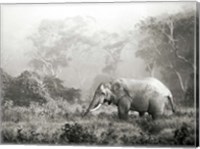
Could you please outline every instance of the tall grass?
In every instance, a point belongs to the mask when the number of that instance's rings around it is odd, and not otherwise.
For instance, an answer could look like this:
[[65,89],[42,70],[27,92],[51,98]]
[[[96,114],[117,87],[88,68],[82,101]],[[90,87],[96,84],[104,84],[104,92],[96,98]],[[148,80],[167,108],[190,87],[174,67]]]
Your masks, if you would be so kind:
[[194,134],[195,130],[195,110],[191,108],[178,108],[176,114],[172,115],[166,115],[154,121],[148,114],[143,117],[139,117],[130,113],[128,121],[123,121],[118,119],[116,107],[108,106],[110,107],[103,107],[98,111],[90,114],[83,118],[82,116],[86,106],[77,104],[70,104],[61,99],[56,99],[58,100],[48,102],[48,103],[41,105],[35,103],[31,103],[30,107],[21,107],[13,106],[12,102],[8,102],[3,105],[2,110],[3,113],[2,134],[3,143],[32,144],[70,144],[103,145],[155,145],[195,145],[195,138]]

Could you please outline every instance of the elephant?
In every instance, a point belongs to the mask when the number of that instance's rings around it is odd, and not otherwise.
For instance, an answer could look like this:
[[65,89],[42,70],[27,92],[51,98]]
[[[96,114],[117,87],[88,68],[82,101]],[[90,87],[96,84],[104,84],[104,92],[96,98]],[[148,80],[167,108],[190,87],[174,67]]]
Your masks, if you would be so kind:
[[106,103],[111,104],[111,103],[117,106],[118,110],[118,115],[120,119],[127,120],[129,111],[135,111],[139,112],[139,115],[142,116],[147,112],[148,114],[152,116],[153,119],[156,119],[160,116],[164,114],[165,105],[168,103],[171,105],[172,112],[174,113],[175,111],[173,97],[171,92],[162,82],[155,78],[151,77],[152,78],[136,79],[129,79],[125,78],[115,79],[114,81],[110,82],[106,82],[100,83],[95,92],[92,100],[89,105],[89,106],[84,114],[85,117],[89,112],[90,112],[94,111],[101,107],[102,104]]

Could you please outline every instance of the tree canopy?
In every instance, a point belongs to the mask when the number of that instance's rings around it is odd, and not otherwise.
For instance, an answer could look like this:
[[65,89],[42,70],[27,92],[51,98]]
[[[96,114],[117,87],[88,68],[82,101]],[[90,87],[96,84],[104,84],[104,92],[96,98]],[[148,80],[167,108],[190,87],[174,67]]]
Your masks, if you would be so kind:
[[63,84],[63,81],[58,78],[52,76],[48,76],[42,77],[38,74],[35,72],[26,71],[22,72],[19,76],[15,77],[12,77],[8,75],[1,69],[1,73],[3,85],[2,91],[3,103],[7,101],[12,101],[14,105],[23,106],[29,106],[31,102],[35,102],[41,104],[43,104],[51,100],[56,100],[60,98],[67,101],[71,104],[76,102],[80,102],[81,94],[81,90],[72,88],[65,87]]
[[[146,66],[146,70],[150,73],[151,76],[154,76],[156,71],[159,72],[162,77],[174,91],[180,91],[184,94],[186,92],[188,84],[187,80],[191,80],[190,77],[194,77],[194,72],[196,68],[194,61],[195,55],[195,11],[186,11],[171,15],[156,17],[150,17],[145,20],[141,21],[137,26],[141,33],[142,37],[139,43],[139,48],[135,55],[144,60]],[[193,84],[193,82],[189,82],[189,84]]]

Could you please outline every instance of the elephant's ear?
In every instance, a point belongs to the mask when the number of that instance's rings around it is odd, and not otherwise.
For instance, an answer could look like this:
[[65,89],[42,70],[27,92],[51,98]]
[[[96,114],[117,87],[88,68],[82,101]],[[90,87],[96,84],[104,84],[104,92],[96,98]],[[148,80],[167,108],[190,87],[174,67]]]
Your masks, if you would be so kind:
[[126,94],[127,95],[130,97],[131,97],[127,84],[123,83],[123,87],[124,91]]
[[123,81],[123,80],[120,80],[116,81],[113,85],[113,91],[119,95],[117,96],[120,96],[127,95],[131,97],[129,92],[128,87],[126,83],[126,82]]
[[119,82],[115,82],[116,83],[113,83],[112,87],[112,91],[115,93],[117,93],[121,90],[122,86],[121,88],[121,83]]
[[122,80],[118,80],[112,85],[112,89],[115,94],[119,97],[126,95],[127,95],[128,89],[127,91],[127,86],[126,86],[124,81]]

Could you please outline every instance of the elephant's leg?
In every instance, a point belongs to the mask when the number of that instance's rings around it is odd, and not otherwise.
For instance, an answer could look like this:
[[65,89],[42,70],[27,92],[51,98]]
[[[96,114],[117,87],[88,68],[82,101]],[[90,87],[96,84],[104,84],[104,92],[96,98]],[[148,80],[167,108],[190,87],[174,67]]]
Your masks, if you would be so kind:
[[163,113],[161,109],[160,108],[157,108],[153,109],[152,111],[152,109],[148,112],[152,117],[154,120],[160,118]]
[[130,109],[130,103],[131,105],[129,98],[130,97],[123,97],[119,100],[118,107],[118,115],[120,119],[127,120],[128,118],[128,113]]
[[128,111],[120,110],[118,108],[118,114],[119,118],[123,120],[127,120],[128,118]]
[[164,109],[164,101],[160,100],[160,97],[157,98],[152,100],[151,99],[149,105],[148,112],[152,117],[153,119],[157,119],[163,115]]

